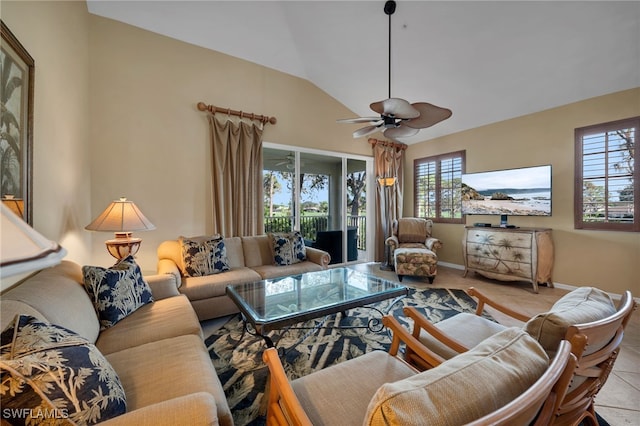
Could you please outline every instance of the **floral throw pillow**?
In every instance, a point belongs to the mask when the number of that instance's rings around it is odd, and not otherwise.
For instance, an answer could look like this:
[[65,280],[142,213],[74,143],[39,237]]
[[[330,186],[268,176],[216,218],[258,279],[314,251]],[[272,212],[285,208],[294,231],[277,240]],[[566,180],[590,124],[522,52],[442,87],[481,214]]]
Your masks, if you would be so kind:
[[132,313],[145,304],[153,302],[153,297],[148,283],[144,280],[141,271],[131,254],[110,268],[106,268],[95,266],[86,266],[82,267],[84,285],[94,305],[100,321],[101,330],[111,327]]
[[215,274],[231,270],[230,269],[223,237],[217,236],[202,241],[180,237],[180,242],[182,249],[184,268],[183,272],[185,276],[190,277],[203,276]]
[[269,234],[272,240],[275,264],[281,266],[294,264],[306,260],[306,250],[303,237],[299,231],[295,231],[290,233],[275,233]]
[[68,329],[44,322],[28,315],[18,315],[12,324],[1,334],[0,373],[0,394],[3,420],[15,425],[49,424],[74,425],[86,425],[98,423],[125,413],[126,409],[126,398],[121,382],[112,366],[93,344]]

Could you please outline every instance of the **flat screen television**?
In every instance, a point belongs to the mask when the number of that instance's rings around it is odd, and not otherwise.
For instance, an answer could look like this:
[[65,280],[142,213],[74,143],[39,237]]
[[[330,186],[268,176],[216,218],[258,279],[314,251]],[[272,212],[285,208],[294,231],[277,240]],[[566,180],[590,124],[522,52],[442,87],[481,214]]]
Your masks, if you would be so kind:
[[507,216],[551,216],[552,187],[551,182],[551,164],[538,166],[463,174],[461,179],[462,187],[462,213],[469,215],[501,215],[501,226],[507,226]]

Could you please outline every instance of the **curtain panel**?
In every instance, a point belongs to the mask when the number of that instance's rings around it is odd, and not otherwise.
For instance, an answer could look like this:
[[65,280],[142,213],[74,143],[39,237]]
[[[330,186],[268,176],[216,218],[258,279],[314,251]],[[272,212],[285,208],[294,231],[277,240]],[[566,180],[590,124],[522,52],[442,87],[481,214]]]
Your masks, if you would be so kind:
[[[403,201],[404,152],[406,145],[387,141],[383,141],[372,138],[368,140],[372,145],[374,160],[374,170],[376,178],[376,202],[375,233],[376,237],[375,252],[375,260],[387,262],[385,244],[385,238],[391,235],[391,227],[394,220],[402,217]],[[388,186],[379,182],[385,178],[395,178],[395,182]]]
[[262,141],[263,125],[259,123],[241,121],[235,122],[230,119],[220,121],[213,115],[209,115],[210,132],[212,159],[212,207],[213,233],[218,233],[225,237],[259,235],[264,233],[262,167]]

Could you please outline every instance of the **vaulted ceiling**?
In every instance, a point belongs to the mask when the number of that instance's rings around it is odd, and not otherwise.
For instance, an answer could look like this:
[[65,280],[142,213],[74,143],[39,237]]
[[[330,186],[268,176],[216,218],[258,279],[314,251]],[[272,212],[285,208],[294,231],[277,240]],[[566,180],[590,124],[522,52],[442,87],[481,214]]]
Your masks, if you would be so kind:
[[[391,95],[413,102],[429,102],[453,110],[451,118],[402,141],[413,143],[605,94],[640,86],[640,1],[405,1],[399,0],[392,18]],[[385,1],[125,1],[87,0],[89,12],[240,58],[308,80],[358,115],[373,116],[368,104],[388,98],[388,16],[383,12]],[[345,133],[355,130],[354,125],[345,125]]]

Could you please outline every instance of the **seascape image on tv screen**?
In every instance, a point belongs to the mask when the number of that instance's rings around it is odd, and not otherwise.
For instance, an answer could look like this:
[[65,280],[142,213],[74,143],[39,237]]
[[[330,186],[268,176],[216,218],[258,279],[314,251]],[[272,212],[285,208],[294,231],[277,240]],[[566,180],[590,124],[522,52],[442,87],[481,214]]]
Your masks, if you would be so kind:
[[529,216],[551,216],[551,165],[532,167],[465,174],[462,175],[462,214]]

